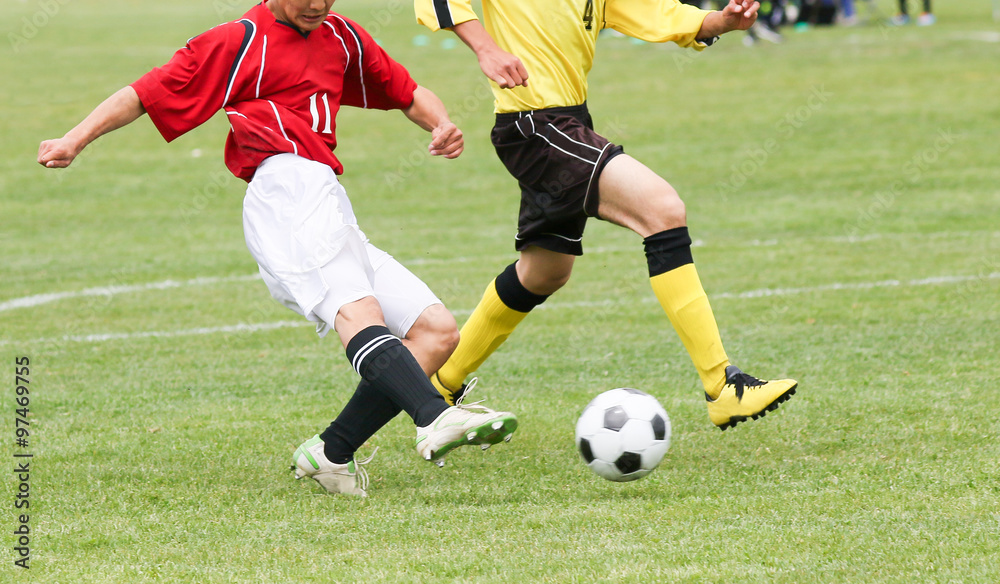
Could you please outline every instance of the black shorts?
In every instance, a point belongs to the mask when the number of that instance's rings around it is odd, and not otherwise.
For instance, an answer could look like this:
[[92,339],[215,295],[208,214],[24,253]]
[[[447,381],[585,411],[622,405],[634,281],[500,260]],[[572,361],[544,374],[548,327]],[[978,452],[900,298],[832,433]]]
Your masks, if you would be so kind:
[[521,187],[521,201],[515,249],[519,251],[533,245],[552,251],[574,255],[582,255],[582,237],[588,217],[596,217],[599,203],[598,177],[609,160],[623,152],[622,147],[611,143],[595,132],[586,104],[577,106],[553,108],[515,113],[497,114],[491,138],[499,158]]

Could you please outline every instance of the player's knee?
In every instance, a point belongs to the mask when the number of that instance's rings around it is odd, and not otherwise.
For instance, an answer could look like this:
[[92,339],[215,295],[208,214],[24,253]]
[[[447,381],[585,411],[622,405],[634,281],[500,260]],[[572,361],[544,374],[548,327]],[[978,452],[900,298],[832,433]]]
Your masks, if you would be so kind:
[[569,280],[572,271],[571,267],[564,268],[558,267],[556,268],[551,268],[543,272],[533,271],[524,278],[523,286],[530,292],[537,295],[546,296],[553,294],[565,285]]
[[547,296],[553,294],[567,283],[571,275],[575,257],[571,255],[544,251],[537,248],[529,248],[522,253],[517,265],[518,280],[525,290],[536,295]]
[[672,197],[670,197],[666,204],[667,210],[666,215],[669,219],[671,223],[677,223],[686,224],[686,208],[684,203],[677,194],[675,191]]
[[408,336],[425,347],[428,351],[438,355],[450,355],[457,346],[460,339],[456,321],[450,312],[442,305],[435,305],[426,309]]
[[658,193],[652,198],[653,206],[652,212],[645,215],[648,230],[650,234],[681,226],[686,225],[686,206],[674,189],[668,186],[667,191]]
[[548,291],[542,293],[551,294],[563,287],[569,281],[571,274],[571,269],[566,269],[566,270],[551,274],[547,282]]
[[454,326],[449,328],[444,327],[434,330],[432,334],[425,338],[425,346],[435,362],[442,364],[448,359],[458,346],[460,335],[459,330]]
[[460,334],[458,328],[453,326],[450,329],[441,331],[441,333],[438,337],[438,345],[439,351],[443,354],[450,355],[458,346],[460,339]]

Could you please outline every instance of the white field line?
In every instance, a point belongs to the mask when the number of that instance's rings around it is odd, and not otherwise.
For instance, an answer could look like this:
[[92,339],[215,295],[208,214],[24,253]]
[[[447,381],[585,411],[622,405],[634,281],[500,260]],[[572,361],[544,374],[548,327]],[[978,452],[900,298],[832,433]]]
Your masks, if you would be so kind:
[[718,294],[710,295],[710,299],[735,299],[756,298],[776,296],[786,296],[805,293],[842,290],[861,290],[891,287],[911,287],[944,284],[958,284],[971,281],[982,280],[995,280],[1000,279],[1000,271],[989,274],[983,274],[971,276],[942,276],[902,281],[898,280],[887,280],[875,282],[835,283],[811,287],[763,289],[753,290],[738,293],[726,292]]
[[125,285],[90,288],[78,291],[49,293],[29,296],[10,300],[0,303],[0,312],[23,308],[33,307],[66,299],[98,296],[109,297],[121,294],[154,290],[161,290],[194,286],[214,285],[218,283],[260,280],[259,274],[224,277],[204,277],[183,281],[166,280],[166,281],[135,285]]
[[[303,326],[314,326],[316,324],[303,320],[301,321],[281,321],[269,323],[247,324],[241,324],[217,327],[204,327],[174,331],[150,331],[131,333],[114,333],[83,335],[70,335],[54,340],[66,342],[79,342],[90,343],[117,340],[125,340],[147,338],[164,338],[184,336],[192,336],[225,333],[255,332],[260,331]],[[42,342],[41,339],[35,342]]]
[[[852,245],[875,241],[892,240],[919,239],[923,240],[954,239],[973,237],[1000,238],[1000,231],[953,231],[949,232],[934,232],[921,234],[905,233],[872,233],[854,236],[820,236],[793,240],[761,239],[707,243],[700,239],[693,240],[692,248],[740,248],[757,247],[796,246],[804,242],[838,243]],[[467,263],[488,261],[509,262],[514,257],[513,253],[500,256],[475,256],[448,258],[414,258],[400,261],[407,266]],[[585,256],[606,253],[634,253],[641,249],[641,245],[585,247]]]
[[[886,280],[874,282],[836,283],[810,287],[786,288],[768,288],[737,292],[726,292],[710,295],[710,299],[747,299],[798,295],[800,294],[835,291],[862,290],[897,287],[916,287],[932,285],[952,285],[973,281],[1000,280],[1000,271],[984,275],[944,276],[906,280]],[[114,333],[83,335],[71,335],[55,338],[47,338],[23,341],[0,340],[0,346],[15,344],[41,344],[65,342],[77,342],[92,343],[116,340],[125,340],[147,338],[159,338],[227,333],[254,332],[293,327],[315,326],[314,322],[303,321],[282,321],[267,323],[228,325],[219,327],[208,327],[171,331],[151,331],[132,333]],[[614,300],[592,302],[547,302],[538,309],[567,309],[603,306],[613,306],[625,302]],[[451,311],[457,316],[464,316],[470,314],[471,310]],[[644,302],[653,302],[655,298],[647,298]]]
[[[260,280],[259,273],[249,275],[224,277],[204,277],[183,281],[169,280],[145,284],[98,287],[75,291],[48,293],[23,297],[0,302],[0,313],[21,308],[29,308],[67,299],[98,296],[110,297],[121,294],[195,286],[213,285],[219,283]],[[408,266],[465,263],[474,262],[494,261],[499,265],[512,258],[514,254],[506,254],[502,256],[475,256],[444,258],[415,258],[399,261]],[[812,238],[808,240],[854,244],[885,239],[901,239],[912,234],[885,234],[873,233],[862,236],[825,236]],[[1000,231],[962,231],[958,232],[938,232],[912,235],[923,239],[956,238],[975,236],[1000,237]],[[768,247],[782,245],[795,245],[795,242],[771,240],[750,240],[742,241],[737,244],[718,244],[719,247]],[[615,253],[629,253],[641,249],[638,245],[622,246],[592,247],[586,250],[587,254]],[[707,244],[702,240],[694,240],[692,247],[710,247],[715,244]]]
[[[886,280],[874,282],[834,283],[810,287],[786,288],[767,288],[737,292],[708,293],[710,301],[722,299],[747,299],[788,296],[811,293],[834,291],[864,290],[880,288],[899,287],[903,288],[936,285],[958,284],[973,281],[1000,280],[1000,271],[995,273],[964,276],[942,276],[901,281],[897,280]],[[547,302],[535,310],[550,308],[556,309],[565,308],[580,308],[618,305],[624,302],[615,300],[605,300],[569,303]],[[457,316],[471,314],[471,310],[465,311],[451,311]],[[651,295],[641,301],[651,303],[656,302],[656,298]]]

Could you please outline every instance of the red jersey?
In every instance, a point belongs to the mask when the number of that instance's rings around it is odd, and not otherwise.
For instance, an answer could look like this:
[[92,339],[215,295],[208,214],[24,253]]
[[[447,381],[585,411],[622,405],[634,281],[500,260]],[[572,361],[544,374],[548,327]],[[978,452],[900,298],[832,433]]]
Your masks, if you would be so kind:
[[261,161],[278,153],[292,153],[329,166],[339,175],[344,168],[332,152],[336,146],[336,116],[341,104],[364,108],[403,109],[411,105],[416,84],[404,68],[388,56],[360,26],[346,18],[331,12],[321,27],[307,34],[275,18],[264,1],[237,21],[221,24],[188,41],[164,66],[152,70],[132,84],[156,128],[168,142],[204,123],[220,108],[226,110],[232,129],[226,141],[225,165],[238,177],[249,182]]

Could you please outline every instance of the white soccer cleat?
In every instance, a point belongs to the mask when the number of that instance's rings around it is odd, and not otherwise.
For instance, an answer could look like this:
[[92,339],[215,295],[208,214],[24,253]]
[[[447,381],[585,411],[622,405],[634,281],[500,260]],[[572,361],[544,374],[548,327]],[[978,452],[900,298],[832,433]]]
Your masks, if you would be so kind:
[[460,404],[448,408],[437,417],[429,426],[417,427],[416,448],[421,457],[429,461],[441,462],[440,458],[453,449],[461,446],[474,444],[487,447],[502,441],[509,441],[510,437],[517,427],[517,418],[510,412],[497,412],[477,404],[464,405]]
[[324,452],[324,443],[320,437],[316,435],[298,447],[293,456],[295,464],[295,476],[297,480],[307,477],[313,478],[330,493],[346,494],[365,497],[369,482],[367,472],[363,465],[367,464],[374,457],[374,453],[366,459],[361,461],[352,460],[345,464],[336,464],[329,461]]

